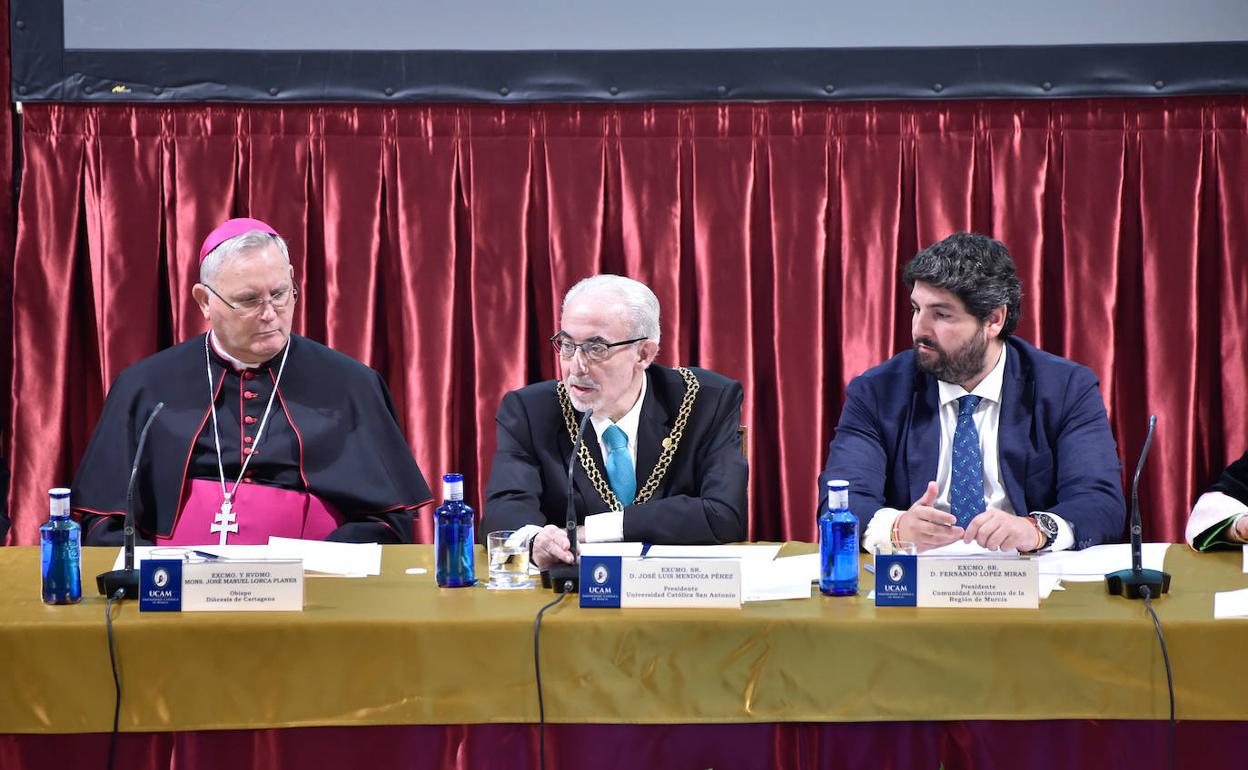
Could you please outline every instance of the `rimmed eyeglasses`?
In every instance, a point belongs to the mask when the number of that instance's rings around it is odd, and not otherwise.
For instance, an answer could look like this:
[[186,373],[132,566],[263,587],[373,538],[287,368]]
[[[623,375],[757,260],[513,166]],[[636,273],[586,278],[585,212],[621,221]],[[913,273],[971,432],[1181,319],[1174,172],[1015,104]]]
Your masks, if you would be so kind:
[[587,360],[594,362],[602,362],[612,355],[612,349],[646,340],[646,337],[642,337],[615,342],[607,342],[600,339],[593,339],[579,343],[574,342],[566,332],[560,331],[550,338],[553,347],[560,357],[565,360],[571,360],[579,349]]
[[271,305],[275,311],[283,310],[297,300],[299,293],[297,287],[293,285],[288,288],[271,293],[269,297],[257,297],[234,302],[229,301],[210,285],[205,283],[204,286],[223,303],[233,311],[249,316],[261,313],[263,308],[266,304]]

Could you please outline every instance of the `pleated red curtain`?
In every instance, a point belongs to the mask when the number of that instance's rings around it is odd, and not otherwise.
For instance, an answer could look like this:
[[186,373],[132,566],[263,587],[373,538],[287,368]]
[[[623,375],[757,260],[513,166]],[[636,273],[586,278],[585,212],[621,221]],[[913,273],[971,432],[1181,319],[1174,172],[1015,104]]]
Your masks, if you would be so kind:
[[[1026,294],[1019,336],[1091,366],[1099,376],[1121,452],[1133,465],[1150,412],[1159,414],[1159,430],[1143,488],[1148,538],[1179,540],[1190,503],[1226,461],[1248,448],[1248,156],[1248,101],[1231,97],[1137,100],[650,105],[422,106],[27,106],[14,277],[11,463],[14,543],[34,543],[49,487],[70,481],[112,378],[133,361],[203,329],[189,295],[200,239],[219,220],[242,213],[268,220],[288,238],[302,291],[295,328],[375,367],[388,379],[414,454],[430,479],[450,469],[466,473],[478,507],[494,446],[493,416],[502,393],[557,371],[545,339],[556,330],[560,294],[579,278],[601,270],[628,274],[653,286],[663,305],[662,362],[703,365],[744,381],[751,467],[751,537],[814,540],[815,483],[849,378],[909,345],[908,307],[898,271],[920,247],[963,228],[1005,240],[1017,261]],[[417,536],[430,541],[430,522],[423,520]]]
[[[7,298],[11,296],[16,226],[13,189],[14,156],[13,105],[5,104],[0,110],[0,298]],[[0,378],[11,379],[12,306],[10,302],[0,299]],[[0,0],[0,83],[10,82],[10,35],[7,0]],[[9,475],[7,459],[0,458],[0,492],[6,492]],[[10,406],[6,401],[0,408],[0,422],[4,435],[8,433]],[[5,539],[9,524],[7,515],[0,511],[0,543]]]

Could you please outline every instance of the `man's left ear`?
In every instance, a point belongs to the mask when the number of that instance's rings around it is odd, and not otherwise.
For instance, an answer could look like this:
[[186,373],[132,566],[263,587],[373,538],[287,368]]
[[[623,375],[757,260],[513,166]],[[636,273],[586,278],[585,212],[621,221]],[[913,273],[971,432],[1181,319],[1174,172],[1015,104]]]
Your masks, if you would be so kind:
[[643,369],[648,367],[655,359],[659,350],[659,344],[653,340],[648,339],[639,344],[639,363]]
[[999,337],[1004,326],[1007,315],[1007,307],[1003,305],[992,310],[986,319],[986,326],[993,338]]

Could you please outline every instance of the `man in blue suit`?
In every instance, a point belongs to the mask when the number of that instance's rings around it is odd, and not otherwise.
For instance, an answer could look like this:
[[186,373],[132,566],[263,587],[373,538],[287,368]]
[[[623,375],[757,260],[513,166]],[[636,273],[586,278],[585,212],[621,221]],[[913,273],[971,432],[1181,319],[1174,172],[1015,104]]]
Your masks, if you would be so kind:
[[1022,552],[1082,548],[1122,537],[1125,520],[1119,459],[1096,378],[1088,368],[1040,350],[1012,336],[1020,316],[1022,291],[1011,257],[1001,242],[976,234],[957,233],[919,253],[905,268],[904,279],[911,292],[913,348],[855,378],[846,389],[846,400],[820,483],[822,510],[828,479],[848,479],[851,507],[859,519],[864,550],[913,541],[921,551],[961,541],[992,549],[1016,549]]

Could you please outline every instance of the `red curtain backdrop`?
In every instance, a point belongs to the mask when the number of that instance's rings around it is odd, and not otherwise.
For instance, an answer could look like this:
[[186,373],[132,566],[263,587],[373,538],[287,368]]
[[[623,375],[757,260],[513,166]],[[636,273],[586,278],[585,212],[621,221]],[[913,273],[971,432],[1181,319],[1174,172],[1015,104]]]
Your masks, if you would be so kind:
[[[415,455],[431,481],[446,470],[466,472],[478,508],[494,445],[494,412],[504,391],[556,374],[556,361],[545,340],[557,329],[560,294],[578,278],[601,270],[628,274],[653,286],[663,305],[662,363],[699,364],[744,381],[751,470],[751,537],[814,540],[815,483],[849,378],[909,345],[909,312],[899,268],[921,247],[963,228],[1002,238],[1016,258],[1026,297],[1019,336],[1090,366],[1098,374],[1121,452],[1133,466],[1150,412],[1160,415],[1158,433],[1142,488],[1148,539],[1179,540],[1192,501],[1226,461],[1248,448],[1248,200],[1248,122],[1245,97],[1137,100],[650,105],[424,106],[28,106],[14,275],[11,463],[14,543],[33,543],[46,510],[46,488],[70,482],[111,380],[131,362],[205,328],[189,296],[203,234],[227,216],[247,214],[268,220],[289,239],[302,293],[294,326],[384,373]],[[430,521],[422,516],[418,537],[430,541]]]
[[[7,102],[0,110],[0,299],[0,346],[0,377],[11,378],[12,303],[8,301],[11,296],[16,222],[13,193],[14,173],[14,114],[12,104]],[[0,0],[0,83],[10,83],[10,35],[8,11],[8,0]],[[7,435],[11,403],[6,402],[0,408],[0,429]],[[0,479],[6,476],[0,471]]]

